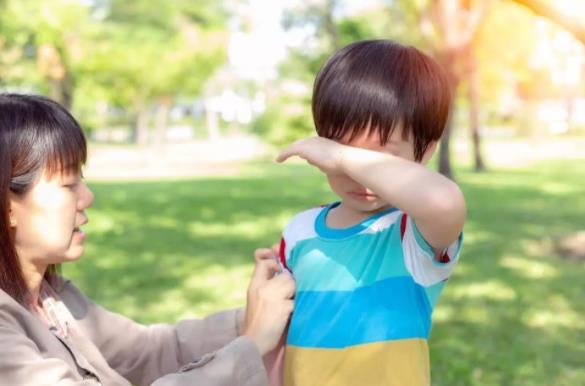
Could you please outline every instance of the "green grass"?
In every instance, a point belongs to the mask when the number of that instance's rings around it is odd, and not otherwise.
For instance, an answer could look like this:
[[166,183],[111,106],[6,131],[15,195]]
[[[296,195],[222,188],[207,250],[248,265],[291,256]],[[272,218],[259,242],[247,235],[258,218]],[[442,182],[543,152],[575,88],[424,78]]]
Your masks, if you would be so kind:
[[[460,263],[435,311],[431,344],[431,359],[435,386],[576,386],[585,384],[585,267],[583,262],[570,262],[555,256],[551,244],[558,237],[585,228],[585,162],[557,160],[522,169],[510,169],[477,174],[459,170],[457,176],[468,200],[469,218],[465,232],[466,241]],[[100,304],[143,322],[172,322],[184,317],[204,315],[215,310],[244,304],[246,288],[252,265],[252,253],[255,248],[272,244],[279,239],[280,231],[292,214],[311,206],[333,200],[323,177],[311,168],[299,165],[269,166],[257,163],[246,166],[239,178],[205,178],[181,181],[121,183],[89,182],[96,195],[95,207],[89,211],[87,252],[80,262],[65,266],[63,271]]]

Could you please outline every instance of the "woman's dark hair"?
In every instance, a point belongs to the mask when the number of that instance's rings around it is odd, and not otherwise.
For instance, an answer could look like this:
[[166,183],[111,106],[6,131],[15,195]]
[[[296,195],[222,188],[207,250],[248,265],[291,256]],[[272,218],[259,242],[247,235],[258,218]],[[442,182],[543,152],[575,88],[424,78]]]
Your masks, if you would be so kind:
[[[44,172],[50,177],[64,172],[79,171],[86,160],[86,141],[81,127],[65,108],[53,101],[40,96],[13,94],[0,94],[0,288],[22,304],[26,305],[29,292],[25,282],[15,246],[14,230],[10,224],[10,195],[25,195]],[[57,268],[51,265],[44,277],[51,282]]]
[[414,137],[415,159],[420,161],[431,142],[440,139],[448,119],[452,97],[447,75],[438,63],[414,47],[404,46],[390,40],[367,40],[353,43],[341,49],[328,59],[317,75],[314,86],[312,104],[313,117],[318,134],[323,137],[339,140],[348,136],[350,141],[363,132],[371,130],[379,134],[381,144],[386,144],[396,126],[402,127],[404,139],[409,135]]

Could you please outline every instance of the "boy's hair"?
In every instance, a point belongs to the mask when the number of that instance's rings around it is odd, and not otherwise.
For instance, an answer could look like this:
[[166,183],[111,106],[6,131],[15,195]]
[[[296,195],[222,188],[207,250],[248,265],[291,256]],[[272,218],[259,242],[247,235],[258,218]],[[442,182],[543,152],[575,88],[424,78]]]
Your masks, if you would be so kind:
[[386,144],[395,127],[402,126],[404,139],[413,136],[415,159],[420,161],[429,145],[434,141],[439,140],[447,123],[452,98],[447,75],[437,62],[415,48],[387,40],[366,40],[353,43],[343,48],[330,57],[319,72],[315,80],[312,103],[313,118],[319,136],[337,140],[348,137],[350,141],[369,129],[379,133],[381,144]]

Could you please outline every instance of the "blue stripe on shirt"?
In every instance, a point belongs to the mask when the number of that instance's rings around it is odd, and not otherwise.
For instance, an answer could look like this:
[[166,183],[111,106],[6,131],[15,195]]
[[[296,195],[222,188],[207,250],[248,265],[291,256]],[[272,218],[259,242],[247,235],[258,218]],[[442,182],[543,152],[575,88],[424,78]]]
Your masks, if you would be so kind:
[[413,281],[410,276],[389,278],[365,287],[357,288],[353,291],[302,291],[297,293],[295,300],[295,308],[288,335],[288,344],[302,347],[323,348],[341,348],[361,344],[401,339],[416,338],[428,339],[430,329],[430,320],[432,309],[424,289]]

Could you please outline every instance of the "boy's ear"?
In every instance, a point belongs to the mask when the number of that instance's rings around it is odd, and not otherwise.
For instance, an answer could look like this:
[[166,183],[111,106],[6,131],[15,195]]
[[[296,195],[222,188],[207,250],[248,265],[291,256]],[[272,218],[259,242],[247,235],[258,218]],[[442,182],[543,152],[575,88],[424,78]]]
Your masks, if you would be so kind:
[[422,164],[425,165],[428,163],[434,154],[436,150],[438,145],[438,141],[432,141],[429,145],[424,154],[421,161]]

